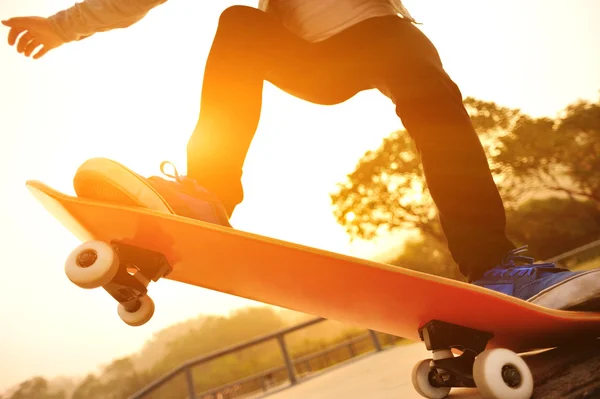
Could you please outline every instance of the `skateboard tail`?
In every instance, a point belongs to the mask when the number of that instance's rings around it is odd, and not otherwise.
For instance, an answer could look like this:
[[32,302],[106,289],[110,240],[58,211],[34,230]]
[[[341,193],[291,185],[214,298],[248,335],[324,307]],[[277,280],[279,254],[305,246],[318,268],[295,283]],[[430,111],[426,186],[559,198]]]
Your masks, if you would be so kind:
[[88,229],[84,226],[70,213],[68,209],[59,202],[56,198],[57,195],[62,195],[61,193],[35,180],[27,181],[26,186],[35,198],[46,210],[50,214],[61,224],[77,238],[83,242],[92,240],[93,238]]

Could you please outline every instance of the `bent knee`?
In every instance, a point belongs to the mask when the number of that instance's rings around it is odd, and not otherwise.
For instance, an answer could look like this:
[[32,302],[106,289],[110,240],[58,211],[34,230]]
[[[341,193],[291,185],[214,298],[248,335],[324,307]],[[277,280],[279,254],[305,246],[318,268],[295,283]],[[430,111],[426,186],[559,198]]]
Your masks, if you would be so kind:
[[407,101],[411,102],[420,100],[427,101],[432,101],[436,99],[441,99],[450,98],[454,101],[458,100],[462,102],[462,93],[456,84],[445,71],[442,66],[434,62],[425,61],[416,62],[405,65],[389,74],[386,80],[386,94],[396,102]]

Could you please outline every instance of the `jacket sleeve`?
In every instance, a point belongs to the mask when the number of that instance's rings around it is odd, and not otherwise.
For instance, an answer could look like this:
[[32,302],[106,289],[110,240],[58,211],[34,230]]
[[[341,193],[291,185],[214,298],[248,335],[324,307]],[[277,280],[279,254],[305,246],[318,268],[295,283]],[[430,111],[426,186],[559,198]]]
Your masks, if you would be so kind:
[[75,4],[69,8],[52,15],[48,19],[54,29],[61,37],[65,42],[76,41],[89,37],[95,33],[120,28],[125,28],[130,26],[142,19],[151,9],[167,1],[168,0],[86,0]]

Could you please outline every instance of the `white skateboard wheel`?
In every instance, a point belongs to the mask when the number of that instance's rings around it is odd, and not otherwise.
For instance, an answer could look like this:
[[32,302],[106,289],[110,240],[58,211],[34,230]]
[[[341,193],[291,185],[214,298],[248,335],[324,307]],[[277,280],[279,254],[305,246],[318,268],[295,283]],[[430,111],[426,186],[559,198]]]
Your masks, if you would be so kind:
[[473,377],[476,385],[483,399],[530,399],[533,393],[533,377],[529,368],[523,359],[518,355],[510,350],[498,348],[484,351],[475,359],[473,370]]
[[430,383],[429,376],[431,369],[430,367],[431,359],[427,359],[418,363],[413,367],[412,374],[412,381],[415,391],[425,398],[432,399],[442,399],[448,396],[451,390],[451,387],[435,387]]
[[150,297],[146,295],[144,295],[139,298],[140,304],[139,308],[133,312],[128,311],[122,304],[118,304],[118,313],[120,318],[127,324],[131,326],[140,326],[144,324],[149,321],[152,317],[155,309],[154,303]]
[[112,247],[107,243],[100,241],[90,241],[82,244],[72,251],[65,263],[65,272],[70,281],[82,288],[91,289],[100,287],[109,283],[115,276],[119,268],[119,261],[118,256]]

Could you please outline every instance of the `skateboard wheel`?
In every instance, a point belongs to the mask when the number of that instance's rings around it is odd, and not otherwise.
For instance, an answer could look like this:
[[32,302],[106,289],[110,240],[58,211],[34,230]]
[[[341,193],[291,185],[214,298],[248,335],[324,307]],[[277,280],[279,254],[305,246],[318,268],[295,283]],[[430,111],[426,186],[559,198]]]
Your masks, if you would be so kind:
[[436,387],[431,384],[430,379],[431,368],[430,367],[431,359],[427,359],[418,363],[413,367],[412,374],[412,381],[415,391],[425,398],[432,399],[442,399],[448,396],[451,390],[451,387]]
[[127,324],[131,326],[140,326],[144,324],[149,321],[152,317],[155,309],[154,303],[150,297],[146,295],[142,295],[144,296],[139,297],[139,306],[137,310],[132,312],[129,311],[121,304],[118,305],[118,313],[120,318]]
[[533,391],[533,377],[529,368],[523,359],[515,353],[506,349],[499,348],[490,350],[483,351],[475,360],[473,368],[473,375],[474,381],[479,391],[484,399],[527,399],[531,398]]
[[70,281],[82,288],[91,289],[100,287],[109,283],[115,276],[119,268],[119,261],[118,256],[112,247],[107,243],[100,241],[90,241],[82,244],[75,248],[68,257],[65,263],[65,272]]

